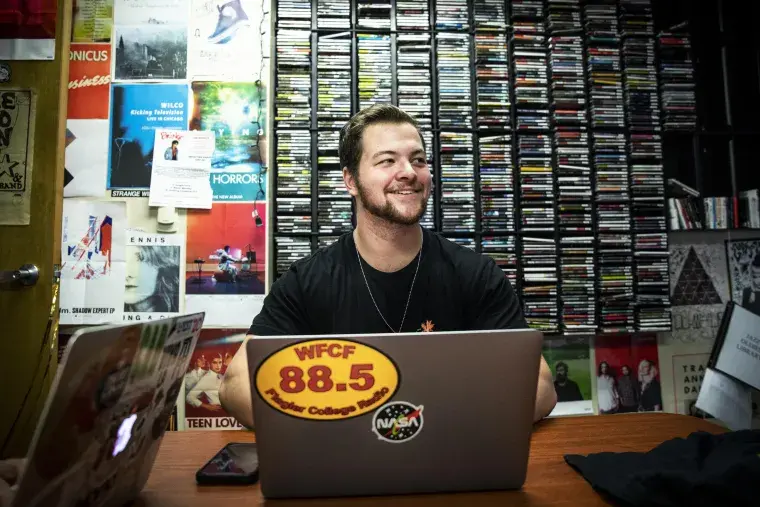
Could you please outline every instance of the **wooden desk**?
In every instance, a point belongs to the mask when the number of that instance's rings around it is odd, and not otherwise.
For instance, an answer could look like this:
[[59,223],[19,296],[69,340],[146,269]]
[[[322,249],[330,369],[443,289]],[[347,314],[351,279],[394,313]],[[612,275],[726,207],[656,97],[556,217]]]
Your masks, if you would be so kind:
[[223,446],[230,441],[254,441],[254,435],[249,432],[224,431],[206,432],[187,431],[166,433],[152,473],[136,505],[147,507],[235,507],[267,505],[320,507],[325,506],[413,506],[440,507],[449,505],[486,506],[594,506],[607,505],[582,477],[564,462],[563,454],[586,454],[605,451],[619,452],[632,451],[641,452],[646,451],[671,438],[682,437],[699,430],[721,434],[725,429],[703,420],[681,415],[654,413],[558,418],[545,420],[537,424],[533,435],[526,484],[518,491],[362,498],[299,500],[264,500],[258,486],[196,486],[194,473]]

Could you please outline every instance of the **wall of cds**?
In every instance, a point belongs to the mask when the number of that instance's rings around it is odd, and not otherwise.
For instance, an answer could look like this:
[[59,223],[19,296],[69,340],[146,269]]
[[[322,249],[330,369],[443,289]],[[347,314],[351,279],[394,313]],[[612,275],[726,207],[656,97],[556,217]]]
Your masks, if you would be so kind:
[[346,0],[280,0],[275,3],[274,118],[276,160],[273,169],[275,210],[273,218],[275,278],[295,260],[334,240],[338,235],[351,229],[351,204],[343,187],[337,152],[338,130],[353,113],[376,102],[394,103],[420,120],[434,181],[434,191],[423,225],[458,243],[495,258],[520,294],[528,324],[549,333],[624,333],[669,330],[668,253],[662,142],[663,132],[693,130],[697,122],[688,35],[656,32],[649,0],[476,0],[353,2]]

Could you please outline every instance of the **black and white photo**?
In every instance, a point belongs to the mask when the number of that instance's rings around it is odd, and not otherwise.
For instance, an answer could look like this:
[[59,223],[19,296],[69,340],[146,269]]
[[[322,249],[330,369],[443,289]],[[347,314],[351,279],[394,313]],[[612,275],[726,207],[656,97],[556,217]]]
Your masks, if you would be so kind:
[[726,240],[726,252],[730,277],[731,297],[735,303],[760,316],[760,238],[756,239],[738,240]]

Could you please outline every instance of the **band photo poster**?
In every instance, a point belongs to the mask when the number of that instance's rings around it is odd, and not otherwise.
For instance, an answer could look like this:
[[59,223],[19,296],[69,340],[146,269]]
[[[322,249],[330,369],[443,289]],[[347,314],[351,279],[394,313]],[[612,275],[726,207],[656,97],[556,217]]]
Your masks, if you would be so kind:
[[591,357],[591,336],[568,336],[564,337],[547,337],[544,342],[543,354],[552,373],[558,402],[550,416],[574,415],[584,414],[589,415],[594,413],[592,393],[591,370],[592,366]]

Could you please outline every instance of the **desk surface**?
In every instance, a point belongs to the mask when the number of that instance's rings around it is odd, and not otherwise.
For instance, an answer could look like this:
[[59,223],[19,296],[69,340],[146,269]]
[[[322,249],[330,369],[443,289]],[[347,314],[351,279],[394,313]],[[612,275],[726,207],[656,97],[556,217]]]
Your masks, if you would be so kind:
[[584,454],[607,451],[618,452],[644,452],[671,438],[682,437],[699,430],[718,433],[726,430],[709,422],[688,416],[656,413],[556,418],[545,420],[536,425],[533,435],[526,483],[521,490],[500,492],[420,495],[389,497],[301,500],[264,500],[257,486],[196,486],[194,473],[223,446],[230,441],[254,441],[254,435],[249,432],[227,431],[199,432],[167,432],[148,482],[136,504],[145,507],[234,507],[269,505],[278,506],[378,506],[383,505],[440,507],[448,505],[489,506],[543,506],[608,505],[592,489],[584,479],[564,462],[563,454]]

